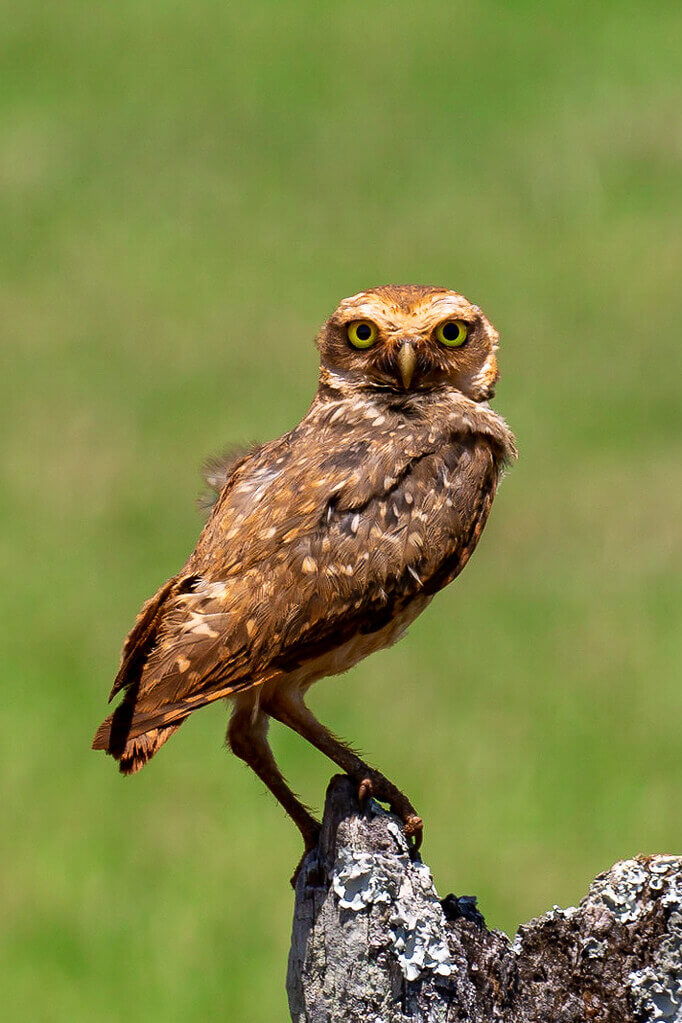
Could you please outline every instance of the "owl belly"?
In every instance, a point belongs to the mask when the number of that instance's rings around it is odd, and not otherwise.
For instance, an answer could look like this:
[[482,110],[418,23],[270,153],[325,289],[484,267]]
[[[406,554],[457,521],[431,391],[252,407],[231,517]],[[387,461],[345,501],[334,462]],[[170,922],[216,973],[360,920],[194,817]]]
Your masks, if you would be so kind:
[[392,645],[400,639],[409,626],[431,601],[432,597],[419,594],[387,624],[375,632],[359,634],[335,648],[329,650],[287,675],[286,682],[305,691],[314,683],[324,677],[345,672],[371,654]]

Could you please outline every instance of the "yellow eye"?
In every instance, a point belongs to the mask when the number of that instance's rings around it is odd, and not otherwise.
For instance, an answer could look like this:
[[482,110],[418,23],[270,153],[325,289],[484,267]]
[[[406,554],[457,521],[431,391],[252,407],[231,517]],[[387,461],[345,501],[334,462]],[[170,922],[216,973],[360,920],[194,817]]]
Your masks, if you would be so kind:
[[448,320],[441,324],[436,331],[436,337],[439,342],[448,347],[457,347],[462,345],[466,339],[469,327],[467,323],[461,320]]
[[355,347],[359,349],[367,349],[373,345],[377,336],[377,328],[372,322],[363,320],[354,321],[348,325],[347,332],[350,343]]

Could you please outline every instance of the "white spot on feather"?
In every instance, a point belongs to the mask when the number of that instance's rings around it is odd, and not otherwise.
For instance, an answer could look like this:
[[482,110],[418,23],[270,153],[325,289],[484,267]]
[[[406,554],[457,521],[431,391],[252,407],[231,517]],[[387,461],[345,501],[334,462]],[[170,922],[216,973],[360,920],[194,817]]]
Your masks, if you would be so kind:
[[223,599],[226,595],[227,591],[227,585],[223,582],[212,582],[204,581],[196,588],[195,592],[203,596],[219,599]]
[[416,571],[413,567],[408,565],[407,568],[408,571],[415,580],[421,587],[422,581],[420,577]]
[[204,635],[210,638],[217,638],[220,634],[211,628],[206,619],[209,617],[223,617],[218,615],[210,615],[206,616],[192,611],[189,622],[185,625],[185,631],[189,631],[194,635]]

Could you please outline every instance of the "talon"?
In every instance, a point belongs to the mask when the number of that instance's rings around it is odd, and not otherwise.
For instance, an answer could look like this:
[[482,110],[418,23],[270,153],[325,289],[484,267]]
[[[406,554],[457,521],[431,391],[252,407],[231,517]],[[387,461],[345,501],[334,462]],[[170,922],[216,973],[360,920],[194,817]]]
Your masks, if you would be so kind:
[[423,822],[422,818],[416,815],[409,815],[404,821],[404,829],[406,836],[414,838],[414,848],[418,851],[421,846],[423,837]]
[[358,794],[358,799],[361,809],[364,809],[365,803],[373,794],[373,787],[371,779],[365,778],[359,783]]

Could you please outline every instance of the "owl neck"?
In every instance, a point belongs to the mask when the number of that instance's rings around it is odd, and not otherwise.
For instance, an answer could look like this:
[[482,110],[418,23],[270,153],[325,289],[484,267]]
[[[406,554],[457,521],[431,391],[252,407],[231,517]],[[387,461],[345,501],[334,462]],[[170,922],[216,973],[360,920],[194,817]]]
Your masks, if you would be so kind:
[[319,386],[309,414],[323,422],[339,420],[338,408],[346,406],[345,418],[367,417],[375,424],[377,413],[385,416],[387,425],[392,417],[408,417],[426,424],[441,424],[447,432],[481,434],[489,437],[499,449],[503,459],[507,461],[516,458],[515,438],[504,419],[485,402],[477,402],[452,387],[444,386],[422,391],[400,391],[361,383],[323,367],[321,371]]

